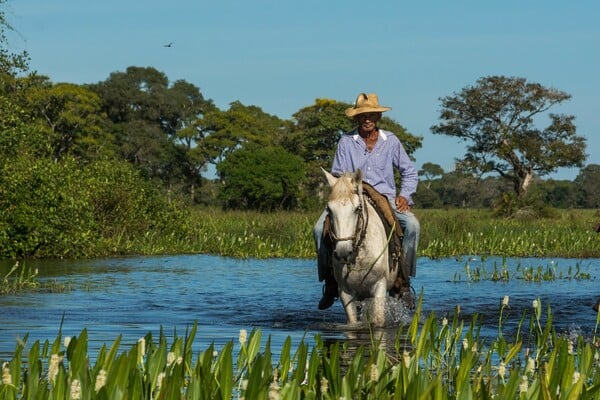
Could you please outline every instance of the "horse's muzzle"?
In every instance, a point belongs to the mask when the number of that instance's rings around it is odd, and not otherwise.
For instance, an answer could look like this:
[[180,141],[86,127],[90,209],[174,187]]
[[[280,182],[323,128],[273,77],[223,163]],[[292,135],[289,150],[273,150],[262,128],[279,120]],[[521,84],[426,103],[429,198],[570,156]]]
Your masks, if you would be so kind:
[[335,260],[341,261],[345,263],[349,263],[354,262],[356,255],[353,245],[353,240],[345,240],[343,241],[338,241],[334,247],[333,256],[337,259]]

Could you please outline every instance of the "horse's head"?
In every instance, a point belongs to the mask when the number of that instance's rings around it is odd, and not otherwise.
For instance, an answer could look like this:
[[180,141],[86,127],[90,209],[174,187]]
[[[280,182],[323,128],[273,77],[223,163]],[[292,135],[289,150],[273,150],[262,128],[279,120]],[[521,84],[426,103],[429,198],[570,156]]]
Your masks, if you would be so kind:
[[338,178],[323,170],[328,182],[332,189],[327,203],[331,224],[331,236],[334,243],[334,257],[344,262],[353,262],[356,255],[357,248],[360,241],[360,234],[364,227],[364,222],[365,214],[362,190],[362,173],[359,168],[355,173],[346,173]]

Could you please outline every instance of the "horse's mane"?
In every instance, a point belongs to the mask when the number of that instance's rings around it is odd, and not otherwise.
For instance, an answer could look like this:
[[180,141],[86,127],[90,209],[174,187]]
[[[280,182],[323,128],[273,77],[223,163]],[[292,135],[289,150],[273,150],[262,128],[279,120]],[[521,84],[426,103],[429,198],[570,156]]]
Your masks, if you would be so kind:
[[345,173],[340,177],[336,183],[332,188],[330,199],[335,200],[342,198],[346,198],[351,197],[354,192],[354,189],[352,175],[351,173]]

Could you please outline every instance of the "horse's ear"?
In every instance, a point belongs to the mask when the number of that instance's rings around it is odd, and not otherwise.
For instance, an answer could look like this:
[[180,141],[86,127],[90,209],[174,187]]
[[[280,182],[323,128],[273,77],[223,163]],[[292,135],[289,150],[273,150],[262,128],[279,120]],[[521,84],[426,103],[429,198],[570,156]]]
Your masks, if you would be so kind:
[[321,167],[321,169],[323,172],[327,180],[328,184],[332,187],[334,186],[337,181],[338,178],[335,177],[330,173]]
[[357,168],[353,176],[353,182],[355,185],[359,185],[362,184],[362,172],[360,168]]
[[355,188],[357,194],[361,195],[362,191],[362,171],[358,168],[353,175],[353,184]]

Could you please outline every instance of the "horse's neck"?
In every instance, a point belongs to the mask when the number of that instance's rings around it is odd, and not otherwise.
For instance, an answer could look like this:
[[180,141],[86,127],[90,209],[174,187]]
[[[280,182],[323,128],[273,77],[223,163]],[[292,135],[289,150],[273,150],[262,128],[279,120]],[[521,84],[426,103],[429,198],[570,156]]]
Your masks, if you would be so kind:
[[378,213],[373,205],[365,198],[364,204],[366,204],[365,211],[367,214],[366,219],[368,222],[366,228],[366,238],[363,245],[369,245],[373,243],[377,243],[379,242],[373,239],[380,235],[386,236],[385,228]]

